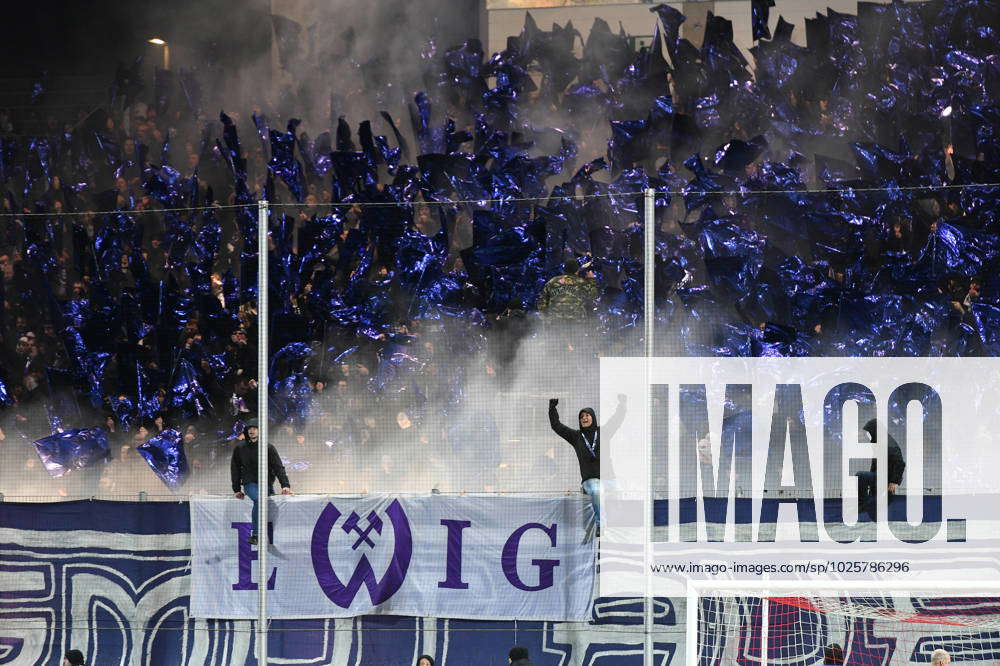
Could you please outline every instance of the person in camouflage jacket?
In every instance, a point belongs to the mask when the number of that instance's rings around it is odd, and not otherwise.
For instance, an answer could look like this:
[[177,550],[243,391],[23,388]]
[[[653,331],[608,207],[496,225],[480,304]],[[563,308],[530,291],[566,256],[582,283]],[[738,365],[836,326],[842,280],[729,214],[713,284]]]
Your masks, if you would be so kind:
[[580,276],[580,263],[573,257],[565,262],[563,274],[555,277],[548,281],[543,288],[537,303],[538,310],[543,313],[546,320],[556,322],[581,321],[592,314],[594,307],[594,301],[599,297],[596,279],[589,276]]

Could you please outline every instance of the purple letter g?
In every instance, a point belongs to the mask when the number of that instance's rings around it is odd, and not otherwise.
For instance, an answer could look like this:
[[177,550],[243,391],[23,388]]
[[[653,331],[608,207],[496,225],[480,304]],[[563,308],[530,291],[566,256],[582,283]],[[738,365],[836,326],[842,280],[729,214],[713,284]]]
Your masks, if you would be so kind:
[[543,559],[532,559],[531,564],[539,568],[539,580],[538,585],[532,586],[526,585],[521,579],[517,571],[517,557],[520,541],[524,533],[532,529],[539,529],[548,534],[552,548],[556,546],[556,537],[557,525],[553,524],[548,527],[539,523],[528,523],[517,529],[509,538],[505,544],[502,553],[502,566],[504,574],[512,585],[519,589],[526,591],[538,591],[551,587],[553,583],[553,569],[560,564],[559,560]]

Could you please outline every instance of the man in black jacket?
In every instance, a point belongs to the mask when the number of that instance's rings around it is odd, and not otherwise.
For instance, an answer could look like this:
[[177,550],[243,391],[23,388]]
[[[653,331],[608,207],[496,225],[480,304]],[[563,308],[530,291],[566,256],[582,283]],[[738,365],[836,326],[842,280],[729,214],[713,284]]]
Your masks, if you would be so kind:
[[[582,481],[581,488],[591,499],[596,523],[599,529],[602,522],[602,488],[600,476],[600,463],[601,429],[597,424],[596,414],[592,408],[581,409],[578,415],[579,429],[573,429],[561,423],[557,411],[558,399],[549,399],[549,419],[552,430],[566,441],[573,447],[577,457]],[[610,438],[620,426],[624,418],[625,395],[618,395],[618,409],[602,430]]]
[[[252,516],[252,533],[249,539],[250,545],[256,545],[258,541],[258,500],[259,496],[258,469],[258,446],[259,428],[252,419],[244,429],[245,441],[233,450],[231,465],[232,488],[238,500],[248,496],[253,503]],[[273,495],[273,483],[276,477],[282,488],[282,494],[287,495],[293,494],[281,459],[274,445],[268,445],[268,496]]]
[[[859,486],[858,513],[867,512],[872,521],[876,520],[877,510],[877,459],[873,459],[869,471],[858,472]],[[890,502],[897,491],[902,481],[905,465],[901,450],[898,444],[892,437],[887,435],[888,441],[887,453],[888,473],[888,493]],[[862,428],[867,432],[872,443],[877,442],[877,419],[872,419]]]

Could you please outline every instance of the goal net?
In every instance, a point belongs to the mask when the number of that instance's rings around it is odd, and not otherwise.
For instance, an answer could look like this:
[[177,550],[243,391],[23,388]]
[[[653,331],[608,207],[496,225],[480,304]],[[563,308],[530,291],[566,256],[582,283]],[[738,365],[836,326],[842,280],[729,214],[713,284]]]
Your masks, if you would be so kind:
[[937,649],[945,649],[954,661],[1000,664],[1000,585],[996,582],[936,584],[920,589],[911,582],[904,587],[877,581],[810,581],[754,582],[753,586],[721,581],[691,583],[687,597],[687,662],[688,666],[759,665],[806,666],[823,663],[882,666],[931,663],[931,654]]

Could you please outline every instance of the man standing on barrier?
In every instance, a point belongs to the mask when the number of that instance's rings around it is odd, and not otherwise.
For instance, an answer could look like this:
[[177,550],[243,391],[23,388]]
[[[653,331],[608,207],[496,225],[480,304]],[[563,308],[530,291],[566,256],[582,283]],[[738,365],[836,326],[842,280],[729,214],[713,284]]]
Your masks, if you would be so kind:
[[[600,453],[602,428],[598,426],[595,411],[589,407],[581,409],[578,415],[579,430],[573,429],[560,422],[557,409],[558,399],[554,398],[549,400],[549,419],[552,430],[573,447],[577,457],[582,481],[581,485],[582,491],[590,497],[593,508],[598,535],[602,522],[602,492]],[[609,439],[623,422],[625,413],[625,395],[619,393],[617,410],[602,430]]]
[[[258,468],[258,451],[259,429],[255,420],[250,420],[244,428],[245,442],[234,448],[231,461],[232,488],[238,500],[248,496],[252,502],[252,532],[248,542],[252,545],[258,544],[258,507],[259,491]],[[285,469],[276,448],[272,445],[268,445],[268,478],[267,482],[268,496],[273,495],[273,483],[276,477],[281,484],[283,496],[293,494]]]

